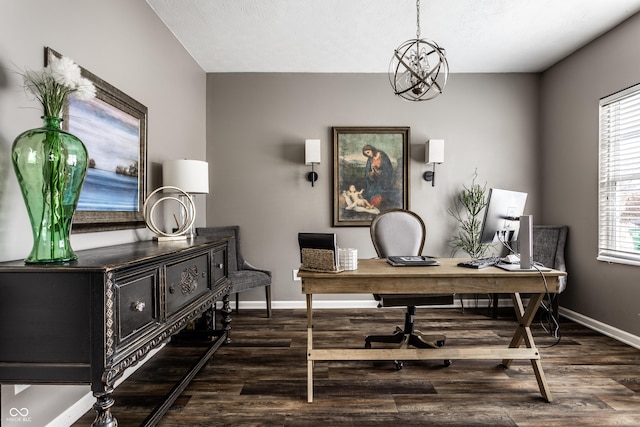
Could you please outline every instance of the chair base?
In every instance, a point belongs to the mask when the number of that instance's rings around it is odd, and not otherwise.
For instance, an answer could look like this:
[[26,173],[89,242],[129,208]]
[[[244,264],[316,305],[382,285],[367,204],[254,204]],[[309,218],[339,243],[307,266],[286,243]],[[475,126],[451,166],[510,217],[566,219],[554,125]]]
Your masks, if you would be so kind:
[[404,329],[397,326],[395,332],[391,335],[370,335],[365,338],[365,347],[370,348],[372,342],[394,343],[401,344],[401,348],[405,348],[409,346],[413,346],[419,348],[432,348],[443,347],[447,337],[441,334],[429,335],[425,335],[421,332],[414,329],[414,318],[416,311],[416,306],[408,306],[405,315],[405,320]]
[[365,338],[365,348],[371,348],[371,343],[374,342],[385,343],[400,344],[399,348],[407,348],[411,346],[418,348],[436,348],[444,346],[447,337],[443,335],[425,335],[421,332],[417,330],[407,334],[402,328],[396,326],[396,331],[391,335],[370,335]]
[[[405,315],[405,324],[404,329],[397,326],[395,332],[391,335],[370,335],[365,338],[365,348],[369,350],[372,346],[372,342],[399,344],[399,348],[407,348],[411,346],[424,349],[429,348],[433,349],[444,346],[446,340],[446,336],[441,334],[426,335],[419,331],[414,329],[414,322],[413,320],[416,310],[415,306],[408,306]],[[396,370],[402,369],[403,365],[401,361],[395,360]],[[450,359],[444,361],[445,366],[449,366],[451,363]]]

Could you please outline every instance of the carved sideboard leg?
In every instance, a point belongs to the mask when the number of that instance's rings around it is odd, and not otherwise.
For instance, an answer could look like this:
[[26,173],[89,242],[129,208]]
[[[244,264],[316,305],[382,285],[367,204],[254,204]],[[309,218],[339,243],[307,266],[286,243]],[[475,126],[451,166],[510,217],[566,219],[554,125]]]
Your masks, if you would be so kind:
[[210,331],[215,331],[216,327],[215,308],[215,303],[214,306],[205,311],[202,317],[204,319],[205,325],[205,330]]
[[231,331],[231,313],[232,311],[230,307],[229,299],[229,295],[228,293],[223,296],[223,306],[221,311],[223,316],[222,317],[222,323],[223,331],[226,332],[227,337],[225,343],[227,344],[231,343],[230,333]]
[[114,405],[114,400],[111,395],[112,390],[101,392],[94,392],[94,396],[96,397],[96,403],[94,403],[93,407],[96,412],[96,417],[92,425],[94,427],[117,427],[118,423],[116,418],[111,413],[110,408]]

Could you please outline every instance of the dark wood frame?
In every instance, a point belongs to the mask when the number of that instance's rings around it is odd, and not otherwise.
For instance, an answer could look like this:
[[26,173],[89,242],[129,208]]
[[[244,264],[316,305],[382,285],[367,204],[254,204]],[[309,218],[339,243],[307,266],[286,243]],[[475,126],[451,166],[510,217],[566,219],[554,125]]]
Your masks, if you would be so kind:
[[[82,76],[90,80],[96,86],[96,98],[130,116],[139,122],[139,152],[137,168],[138,185],[137,194],[137,210],[127,211],[89,210],[78,210],[74,213],[72,232],[91,232],[145,227],[142,210],[146,195],[147,139],[147,118],[148,108],[82,67],[80,67]],[[63,108],[63,129],[68,130],[69,124],[73,119],[73,115],[69,115],[69,106],[68,101]],[[45,47],[45,66],[52,57],[61,57],[62,55],[49,47]],[[108,134],[108,129],[105,129],[105,134]],[[81,135],[77,135],[81,140]]]
[[[333,127],[333,156],[334,164],[333,173],[334,177],[333,194],[333,226],[370,226],[372,219],[378,211],[394,208],[409,209],[410,127]],[[382,197],[378,198],[382,202],[374,209],[360,207],[347,209],[348,204],[343,193],[352,184],[356,186],[356,191],[365,190],[363,196],[374,188],[368,186],[365,171],[367,160],[362,150],[365,145],[370,145],[376,150],[385,153],[394,165],[394,180],[392,189],[387,189]],[[375,203],[373,199],[368,201]]]

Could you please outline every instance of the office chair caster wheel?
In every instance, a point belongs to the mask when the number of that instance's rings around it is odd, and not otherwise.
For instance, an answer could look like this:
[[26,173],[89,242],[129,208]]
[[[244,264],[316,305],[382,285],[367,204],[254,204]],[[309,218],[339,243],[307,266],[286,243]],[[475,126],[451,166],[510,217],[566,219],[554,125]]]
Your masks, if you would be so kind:
[[450,360],[444,360],[444,365],[445,367],[449,367],[452,363],[452,361]]
[[439,347],[441,347],[445,345],[445,340],[438,340],[440,341],[436,341],[436,345]]
[[364,348],[367,349],[371,349],[372,347],[371,342],[367,341],[365,341],[365,343]]
[[395,363],[394,361],[395,367],[397,371],[402,370],[403,366],[403,362],[399,361],[395,361]]

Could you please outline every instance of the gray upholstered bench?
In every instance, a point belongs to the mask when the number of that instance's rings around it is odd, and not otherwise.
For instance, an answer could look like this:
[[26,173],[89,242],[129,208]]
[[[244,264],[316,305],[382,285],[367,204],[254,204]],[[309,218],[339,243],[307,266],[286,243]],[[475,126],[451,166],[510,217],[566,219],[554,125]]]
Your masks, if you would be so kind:
[[205,227],[196,229],[197,235],[206,237],[217,238],[228,238],[228,272],[231,283],[231,287],[230,294],[235,294],[236,304],[236,313],[239,309],[239,293],[251,289],[258,287],[265,287],[265,291],[267,312],[267,317],[271,317],[271,271],[257,268],[246,261],[242,255],[240,233],[239,226],[224,226],[222,227]]

